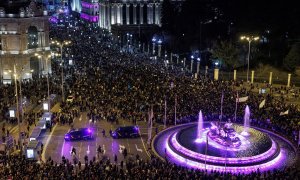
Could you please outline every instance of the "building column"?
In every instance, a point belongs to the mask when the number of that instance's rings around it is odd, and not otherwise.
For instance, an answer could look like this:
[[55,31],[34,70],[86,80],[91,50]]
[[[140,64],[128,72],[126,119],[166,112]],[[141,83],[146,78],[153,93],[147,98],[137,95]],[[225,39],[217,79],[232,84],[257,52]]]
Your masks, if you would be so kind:
[[151,11],[151,24],[155,24],[155,15],[154,17],[155,10],[155,5],[156,4],[152,3],[152,7],[150,7]]
[[106,20],[107,20],[106,24],[106,28],[110,30],[111,28],[111,18],[112,20],[111,13],[111,6],[108,4],[106,8]]
[[137,14],[136,10],[137,4],[133,4],[133,24],[137,24],[137,20],[136,15]]
[[122,9],[121,6],[122,8],[121,4],[117,4],[117,24],[121,24],[121,17],[122,11],[121,13]]
[[100,3],[99,6],[99,13],[100,11],[99,15],[99,19],[98,23],[99,27],[103,28],[104,24],[103,23],[104,9],[103,4]]
[[161,14],[161,4],[160,3],[156,3],[155,6],[155,24],[159,25],[160,27],[161,25],[161,18],[160,20]]
[[143,20],[144,22],[143,17],[143,12],[144,4],[141,3],[140,6],[140,24],[143,24]]
[[120,4],[120,24],[123,25],[123,4]]
[[111,7],[111,12],[110,10],[111,14],[111,24],[115,24],[116,22],[116,9],[115,11],[116,7],[116,4],[112,4]]
[[43,46],[42,39],[43,39],[42,32],[38,32],[38,36],[37,34],[38,38],[38,47],[42,47]]
[[126,4],[126,24],[129,25],[130,23],[130,4]]
[[103,15],[102,20],[103,28],[107,28],[107,24],[106,23],[107,19],[107,15],[106,17],[107,11],[106,13],[107,9],[105,4],[103,4],[103,9],[102,7],[103,11]]
[[153,24],[153,4],[151,3],[147,5],[147,24]]

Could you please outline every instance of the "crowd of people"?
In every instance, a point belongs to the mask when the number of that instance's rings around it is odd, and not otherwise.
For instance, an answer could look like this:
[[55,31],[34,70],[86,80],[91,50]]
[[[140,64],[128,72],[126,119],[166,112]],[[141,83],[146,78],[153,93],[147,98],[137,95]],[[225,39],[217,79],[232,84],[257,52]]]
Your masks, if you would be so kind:
[[[147,113],[150,107],[153,107],[155,125],[164,123],[165,102],[167,105],[167,125],[173,125],[175,117],[175,105],[177,124],[195,121],[199,110],[203,110],[204,120],[214,120],[219,119],[226,121],[241,122],[246,104],[250,106],[252,121],[256,124],[280,133],[290,138],[294,142],[298,141],[298,134],[300,127],[300,112],[296,105],[288,104],[283,97],[275,97],[270,94],[258,94],[251,91],[252,86],[245,86],[242,82],[224,81],[214,81],[202,75],[194,79],[189,73],[182,69],[182,65],[171,61],[169,66],[161,59],[154,60],[149,58],[149,54],[138,50],[133,53],[124,51],[124,47],[107,31],[82,23],[76,19],[71,19],[67,24],[71,22],[72,26],[51,26],[50,35],[52,40],[71,40],[71,45],[64,47],[62,58],[66,60],[61,65],[60,58],[53,60],[52,65],[53,73],[50,79],[50,93],[61,95],[60,86],[60,79],[61,69],[64,68],[65,78],[65,93],[75,97],[73,103],[61,103],[61,111],[57,115],[57,122],[62,125],[67,124],[71,125],[80,112],[87,112],[89,118],[93,121],[107,120],[112,123],[117,123],[120,118],[126,119],[134,124],[138,121],[147,121]],[[254,172],[248,175],[217,172],[207,172],[200,170],[184,168],[152,157],[151,160],[131,159],[121,163],[113,163],[105,159],[98,161],[91,161],[83,167],[76,165],[71,165],[71,162],[54,162],[50,159],[40,164],[27,160],[23,157],[5,157],[1,160],[0,177],[30,179],[34,176],[38,179],[81,179],[85,178],[94,179],[139,179],[143,178],[152,179],[273,179],[294,179],[299,176],[299,171],[294,167],[289,167],[283,170],[268,172]],[[35,96],[35,99],[43,99],[47,93],[45,78],[41,78],[28,81],[22,83],[23,95],[31,99]],[[6,115],[11,103],[10,99],[14,97],[13,85],[1,85],[0,94],[1,102],[0,106],[2,118],[9,120]],[[235,120],[236,96],[242,97],[249,96],[248,101],[244,103],[238,103],[236,116]],[[32,114],[28,113],[25,120],[34,125],[36,120]],[[265,99],[266,103],[263,108],[259,108],[259,103]],[[73,65],[68,65],[67,58],[72,57]],[[289,109],[289,113],[283,116],[279,114]],[[220,117],[221,101],[223,96],[222,115]],[[286,90],[283,88],[272,91]]]
[[94,159],[81,164],[81,162],[75,165],[67,160],[57,163],[50,159],[45,162],[40,164],[33,161],[28,160],[24,157],[13,157],[15,156],[5,159],[0,167],[0,174],[2,179],[56,179],[64,180],[79,179],[90,179],[94,180],[99,179],[147,179],[151,180],[170,179],[180,179],[184,180],[195,179],[205,179],[209,180],[222,179],[234,180],[257,179],[286,179],[297,180],[300,176],[300,171],[295,168],[297,167],[288,167],[283,170],[276,170],[264,172],[257,171],[249,174],[233,173],[227,173],[215,171],[208,171],[196,169],[191,169],[173,164],[167,161],[163,161],[153,156],[149,160],[145,160],[138,157],[128,157],[125,162],[113,162],[107,158],[103,158],[98,161]]

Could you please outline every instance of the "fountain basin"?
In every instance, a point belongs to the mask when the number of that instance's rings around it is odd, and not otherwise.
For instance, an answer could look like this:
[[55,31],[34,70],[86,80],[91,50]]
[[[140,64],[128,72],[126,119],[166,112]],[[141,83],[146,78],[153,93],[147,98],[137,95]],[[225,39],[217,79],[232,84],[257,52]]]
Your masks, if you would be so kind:
[[[222,171],[247,173],[252,171],[256,171],[259,168],[262,172],[276,168],[282,168],[290,164],[292,164],[296,156],[295,148],[285,139],[273,133],[259,129],[249,128],[250,137],[242,137],[241,142],[242,142],[241,146],[237,148],[229,147],[225,147],[217,143],[208,137],[205,137],[209,131],[210,123],[205,122],[203,125],[204,128],[202,132],[203,133],[202,140],[197,142],[197,124],[194,123],[177,126],[166,130],[158,134],[154,140],[152,146],[154,151],[158,157],[166,158],[170,161],[180,165],[193,168]],[[243,131],[243,126],[235,124],[233,125],[238,135]],[[248,139],[248,142],[243,142]]]

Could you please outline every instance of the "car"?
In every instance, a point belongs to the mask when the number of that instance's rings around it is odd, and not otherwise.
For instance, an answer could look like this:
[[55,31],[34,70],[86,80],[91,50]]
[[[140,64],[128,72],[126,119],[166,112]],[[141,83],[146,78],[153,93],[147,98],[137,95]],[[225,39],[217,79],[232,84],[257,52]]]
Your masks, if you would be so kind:
[[122,127],[118,127],[114,132],[113,130],[111,133],[112,138],[116,139],[119,138],[133,138],[140,137],[140,131],[138,126],[126,126]]
[[74,96],[70,95],[71,96],[68,96],[66,101],[72,103],[74,100],[75,99]]
[[65,134],[64,138],[66,141],[79,140],[90,140],[94,139],[94,134],[93,129],[89,128],[82,128],[78,129],[71,130],[67,133]]

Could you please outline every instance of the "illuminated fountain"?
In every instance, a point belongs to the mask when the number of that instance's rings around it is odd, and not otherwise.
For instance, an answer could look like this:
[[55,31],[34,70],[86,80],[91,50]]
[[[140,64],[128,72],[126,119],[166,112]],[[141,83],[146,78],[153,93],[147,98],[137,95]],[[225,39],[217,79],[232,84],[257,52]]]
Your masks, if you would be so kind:
[[197,136],[197,140],[195,141],[200,142],[201,142],[203,133],[203,117],[201,109],[198,116],[198,121]]
[[[266,130],[258,128],[254,128],[249,126],[250,111],[248,105],[245,110],[244,126],[238,124],[217,122],[213,121],[209,122],[203,122],[202,112],[200,110],[198,117],[198,122],[185,124],[169,128],[163,131],[156,136],[153,141],[152,147],[154,151],[159,157],[163,158],[167,157],[169,161],[186,167],[211,170],[223,171],[235,173],[249,173],[257,170],[264,171],[283,168],[288,165],[292,165],[297,156],[296,149],[289,141],[278,135]],[[241,135],[246,132],[248,136]]]
[[244,136],[249,136],[249,132],[247,131],[249,131],[250,123],[250,110],[248,104],[245,109],[244,120],[244,130],[241,134]]

